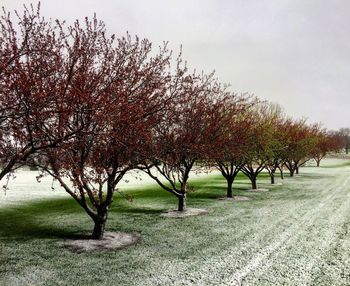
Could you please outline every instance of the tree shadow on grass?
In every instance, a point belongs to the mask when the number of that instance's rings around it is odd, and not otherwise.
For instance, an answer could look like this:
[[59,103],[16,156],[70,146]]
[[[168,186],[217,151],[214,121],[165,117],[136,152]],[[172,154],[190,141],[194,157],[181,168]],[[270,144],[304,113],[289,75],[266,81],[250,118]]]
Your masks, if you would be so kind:
[[[25,205],[3,209],[0,209],[0,219],[1,223],[0,232],[0,237],[5,238],[27,239],[34,238],[70,238],[78,236],[76,229],[74,231],[64,225],[64,217],[73,217],[73,221],[76,216],[79,216],[79,206],[75,206],[75,202],[68,199],[57,199],[55,200],[51,200],[35,202],[29,202]],[[63,227],[58,227],[57,223],[62,226]]]
[[3,224],[0,231],[0,235],[1,239],[20,240],[40,239],[51,238],[72,238],[70,239],[79,238],[82,236],[81,234],[69,229],[65,227],[57,227],[52,224],[51,225],[43,224],[37,221],[35,217],[28,217],[24,219],[22,218],[20,222],[17,220],[9,220],[8,223]]
[[[19,205],[14,207],[0,208],[0,239],[17,239],[15,240],[46,238],[62,238],[66,239],[85,238],[89,238],[88,234],[92,231],[93,223],[91,219],[79,205],[71,198],[64,198],[60,199],[43,200],[32,202],[28,202],[24,205]],[[160,213],[167,209],[166,203],[164,209],[154,208],[140,207],[139,205],[119,199],[111,206],[110,215],[114,216],[119,214],[122,218],[126,216],[136,218],[146,215],[150,215],[159,216]]]
[[[225,186],[208,185],[199,191],[195,191],[189,194],[189,198],[200,199],[210,199],[222,197],[222,196],[226,195],[227,191],[227,187]],[[233,188],[233,192],[241,192],[247,189],[246,187],[240,187],[234,186]]]
[[147,208],[139,206],[133,203],[129,203],[128,206],[123,206],[117,205],[111,208],[110,213],[121,214],[125,214],[138,216],[143,215],[158,215],[168,208],[165,207],[160,209],[158,208]]

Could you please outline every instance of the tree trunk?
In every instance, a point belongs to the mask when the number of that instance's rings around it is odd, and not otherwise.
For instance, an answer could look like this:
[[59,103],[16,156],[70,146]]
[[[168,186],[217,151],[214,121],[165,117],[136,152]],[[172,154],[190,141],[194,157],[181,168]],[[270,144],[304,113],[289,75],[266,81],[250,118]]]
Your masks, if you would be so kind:
[[233,196],[233,192],[232,187],[233,183],[233,179],[229,178],[227,178],[227,196],[228,198],[232,198]]
[[295,171],[297,175],[298,173],[299,175],[299,167],[296,167]]
[[270,175],[271,180],[271,184],[275,184],[275,176],[274,172],[271,172]]
[[290,169],[290,177],[293,177],[294,175],[294,169]]
[[347,148],[345,150],[347,155],[349,153],[349,149]]
[[105,228],[106,219],[103,219],[99,218],[94,220],[95,223],[92,235],[92,239],[101,240],[103,237],[104,232]]
[[253,189],[255,189],[253,190],[257,189],[257,184],[256,179],[257,178],[253,177],[251,178],[252,188]]
[[181,185],[181,195],[178,196],[178,211],[184,211],[186,208],[186,200],[187,188],[188,184],[186,179]]
[[15,161],[16,163],[15,159],[10,160],[5,166],[2,166],[3,168],[0,173],[0,181],[9,173],[12,171],[15,165]]
[[317,164],[317,167],[320,167],[320,161],[322,160],[316,160]]
[[184,211],[186,208],[186,193],[185,193],[182,195],[178,196],[178,211]]
[[284,175],[283,168],[280,168],[280,176],[282,180],[284,179]]

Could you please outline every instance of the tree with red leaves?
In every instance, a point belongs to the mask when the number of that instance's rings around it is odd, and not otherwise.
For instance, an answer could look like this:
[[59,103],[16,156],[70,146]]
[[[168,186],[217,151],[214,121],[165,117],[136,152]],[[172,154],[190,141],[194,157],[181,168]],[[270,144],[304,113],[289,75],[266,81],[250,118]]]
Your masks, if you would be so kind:
[[305,120],[289,120],[284,126],[287,136],[286,144],[287,148],[286,158],[284,158],[285,165],[289,171],[292,178],[295,173],[299,174],[299,167],[305,163],[312,158],[311,153],[312,149],[316,146],[317,142],[317,134],[319,130],[319,124],[307,125]]
[[153,152],[148,160],[145,162],[143,170],[161,186],[165,190],[176,196],[178,200],[178,211],[184,211],[186,208],[186,197],[189,190],[188,181],[191,171],[196,161],[204,158],[208,148],[213,146],[211,142],[215,142],[219,128],[222,115],[221,110],[223,98],[227,96],[223,90],[222,86],[216,81],[213,75],[204,75],[188,74],[182,69],[173,80],[173,90],[177,90],[174,99],[168,107],[161,123],[155,129],[152,147]]
[[244,157],[243,155],[246,150],[247,142],[249,142],[249,132],[247,132],[250,126],[249,113],[251,108],[256,104],[256,100],[252,100],[251,96],[245,94],[240,96],[234,95],[224,102],[222,106],[221,105],[223,115],[218,135],[215,141],[212,141],[212,146],[207,149],[207,159],[208,165],[212,165],[218,169],[226,180],[227,186],[226,196],[229,198],[233,198],[233,184],[236,177],[244,163]]
[[336,134],[332,134],[328,132],[325,130],[320,130],[316,136],[317,136],[317,142],[314,147],[311,151],[310,154],[316,162],[318,168],[320,165],[321,160],[326,156],[328,152],[338,152],[342,147],[342,142],[340,137]]
[[64,130],[80,130],[69,140],[65,140],[58,148],[43,150],[40,154],[40,167],[58,181],[68,194],[70,194],[94,221],[93,239],[102,239],[108,215],[108,211],[112,203],[116,187],[127,171],[136,167],[143,158],[148,141],[151,137],[152,128],[158,123],[170,97],[167,87],[170,78],[169,69],[170,52],[165,44],[157,54],[151,57],[152,45],[148,40],[133,39],[128,35],[122,38],[107,37],[104,24],[95,18],[91,21],[86,18],[84,25],[76,21],[73,26],[66,27],[58,22],[62,34],[66,35],[66,40],[62,48],[62,60],[69,69],[70,80],[66,90],[72,103],[73,109],[66,125],[60,127]]

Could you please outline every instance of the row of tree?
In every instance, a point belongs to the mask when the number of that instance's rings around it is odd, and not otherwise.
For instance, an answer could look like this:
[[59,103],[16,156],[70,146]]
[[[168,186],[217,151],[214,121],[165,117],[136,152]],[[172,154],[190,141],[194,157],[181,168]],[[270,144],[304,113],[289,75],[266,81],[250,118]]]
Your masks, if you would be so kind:
[[200,74],[189,71],[180,54],[174,61],[166,43],[155,51],[149,41],[128,35],[120,38],[109,36],[103,23],[94,18],[81,23],[77,20],[71,27],[60,21],[47,21],[40,15],[39,8],[28,7],[23,14],[14,16],[4,11],[0,24],[0,140],[1,179],[22,165],[37,166],[50,175],[69,193],[94,221],[93,238],[102,238],[107,217],[117,185],[128,171],[138,168],[144,171],[164,189],[178,197],[178,211],[185,210],[190,172],[196,163],[219,169],[227,181],[227,196],[232,197],[232,185],[239,170],[248,176],[252,183],[252,188],[257,188],[256,180],[259,173],[265,168],[270,174],[272,184],[277,170],[283,175],[283,167],[287,168],[292,176],[305,161],[314,157],[318,164],[328,151],[339,150],[342,141],[338,135],[329,133],[318,125],[309,125],[303,120],[295,120],[286,117],[278,106],[261,101],[247,94],[238,95],[219,82],[213,74]]

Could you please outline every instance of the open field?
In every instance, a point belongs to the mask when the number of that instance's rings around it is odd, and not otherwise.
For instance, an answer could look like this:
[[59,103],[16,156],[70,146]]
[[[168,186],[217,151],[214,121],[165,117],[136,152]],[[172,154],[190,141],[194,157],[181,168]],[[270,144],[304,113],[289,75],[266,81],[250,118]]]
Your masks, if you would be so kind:
[[216,199],[225,195],[225,181],[216,173],[192,180],[191,185],[197,190],[189,194],[188,207],[208,208],[209,215],[179,219],[159,217],[160,213],[176,206],[176,198],[148,182],[144,187],[136,186],[124,188],[123,193],[133,196],[132,202],[117,194],[110,213],[107,229],[142,233],[142,242],[129,248],[118,251],[106,251],[76,254],[63,249],[63,240],[92,230],[92,222],[73,200],[58,189],[50,191],[50,181],[46,178],[41,184],[36,184],[34,172],[29,172],[12,182],[6,196],[2,192],[0,199],[0,285],[350,285],[350,162],[338,159],[328,159],[323,162],[323,167],[306,167],[301,169],[301,175],[285,179],[282,186],[270,186],[267,174],[262,174],[257,183],[260,187],[269,188],[271,192],[259,193],[245,192],[251,185],[243,176],[239,176],[234,188],[237,194],[252,197],[251,201],[221,201]]

